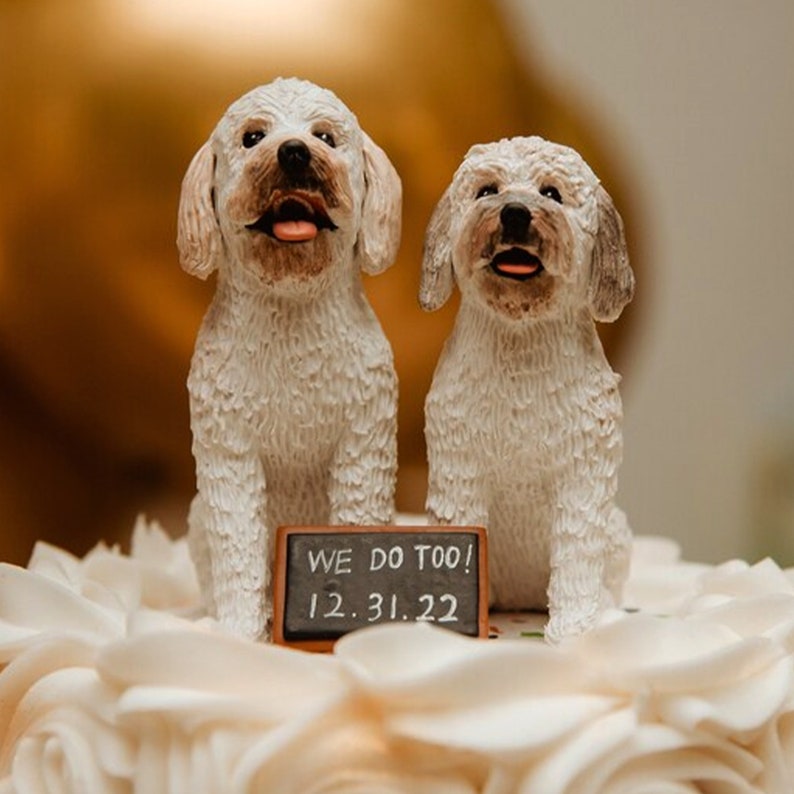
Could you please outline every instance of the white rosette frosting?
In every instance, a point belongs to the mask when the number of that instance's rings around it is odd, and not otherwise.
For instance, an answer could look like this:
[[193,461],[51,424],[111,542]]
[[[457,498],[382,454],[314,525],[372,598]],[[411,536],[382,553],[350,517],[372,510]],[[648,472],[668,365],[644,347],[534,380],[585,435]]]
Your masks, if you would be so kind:
[[639,539],[626,592],[629,611],[611,611],[590,633],[555,647],[527,638],[478,641],[424,625],[381,625],[344,637],[331,655],[311,654],[234,638],[199,613],[199,595],[185,543],[140,522],[129,557],[100,545],[81,560],[47,545],[37,546],[28,569],[0,565],[0,794],[39,792],[93,792],[327,794],[680,794],[792,793],[794,782],[794,577],[767,560],[752,566],[737,561],[714,567],[682,563],[669,541]]

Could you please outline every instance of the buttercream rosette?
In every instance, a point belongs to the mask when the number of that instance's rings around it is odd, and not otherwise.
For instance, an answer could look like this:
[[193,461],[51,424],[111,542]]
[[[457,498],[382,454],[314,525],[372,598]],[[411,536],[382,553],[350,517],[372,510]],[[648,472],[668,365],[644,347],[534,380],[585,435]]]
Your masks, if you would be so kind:
[[682,562],[673,543],[657,539],[637,538],[624,609],[608,612],[590,633],[554,647],[521,633],[520,617],[495,616],[498,640],[474,640],[424,624],[376,626],[342,638],[331,655],[313,654],[235,638],[200,612],[198,587],[184,539],[171,540],[157,525],[138,522],[129,555],[100,544],[82,560],[46,544],[38,544],[27,569],[0,565],[0,794],[52,792],[81,794],[267,792],[271,794],[734,794],[790,794],[794,789],[794,576],[767,559],[753,566],[736,560],[717,567]]

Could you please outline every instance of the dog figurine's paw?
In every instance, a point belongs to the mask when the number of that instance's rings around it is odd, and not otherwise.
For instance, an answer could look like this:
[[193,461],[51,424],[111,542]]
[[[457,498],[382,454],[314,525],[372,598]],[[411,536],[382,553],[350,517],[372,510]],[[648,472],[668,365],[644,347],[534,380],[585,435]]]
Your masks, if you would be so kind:
[[596,607],[583,613],[567,611],[557,611],[551,614],[544,630],[544,638],[549,644],[556,645],[564,641],[580,635],[591,629],[596,624],[600,611]]

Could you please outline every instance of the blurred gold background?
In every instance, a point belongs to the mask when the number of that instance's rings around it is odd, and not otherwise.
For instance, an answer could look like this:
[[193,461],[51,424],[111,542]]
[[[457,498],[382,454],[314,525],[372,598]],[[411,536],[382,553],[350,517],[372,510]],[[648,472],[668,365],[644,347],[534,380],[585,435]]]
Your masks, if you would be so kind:
[[[520,134],[539,134],[576,147],[600,175],[628,223],[634,270],[638,269],[636,224],[616,152],[609,152],[596,125],[556,91],[552,77],[517,55],[497,5],[483,0],[288,0],[230,0],[211,2],[140,0],[0,0],[0,513],[0,559],[24,563],[37,537],[82,553],[99,538],[124,539],[138,511],[162,520],[173,533],[181,533],[194,484],[185,382],[195,333],[214,287],[187,276],[178,266],[174,243],[177,198],[184,169],[229,103],[246,90],[280,75],[300,75],[332,89],[356,112],[363,127],[385,149],[404,181],[404,230],[399,260],[386,274],[366,281],[366,289],[394,349],[400,385],[398,509],[421,511],[425,484],[423,403],[443,340],[450,330],[457,302],[430,316],[420,311],[416,299],[424,229],[434,205],[470,144]],[[618,342],[637,307],[632,305],[618,324],[601,329],[611,360],[620,369]]]

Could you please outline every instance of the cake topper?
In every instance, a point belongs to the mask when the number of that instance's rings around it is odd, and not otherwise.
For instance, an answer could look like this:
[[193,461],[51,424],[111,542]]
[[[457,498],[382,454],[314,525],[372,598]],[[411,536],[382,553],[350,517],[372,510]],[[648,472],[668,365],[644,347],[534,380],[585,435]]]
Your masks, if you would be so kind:
[[633,295],[634,279],[628,260],[622,222],[608,194],[583,160],[574,150],[531,136],[472,147],[433,213],[426,235],[420,301],[425,310],[437,309],[448,299],[456,281],[462,297],[454,329],[440,358],[426,403],[426,433],[430,468],[427,507],[432,522],[488,527],[492,607],[505,610],[549,608],[546,637],[553,642],[589,629],[602,609],[618,601],[628,566],[630,534],[624,514],[614,504],[622,446],[619,377],[610,370],[593,321],[614,321]]
[[197,338],[188,381],[198,491],[189,514],[189,536],[207,610],[234,632],[253,638],[267,636],[271,614],[270,573],[273,551],[272,529],[281,524],[383,524],[392,521],[396,467],[396,384],[391,349],[363,292],[359,270],[374,274],[385,270],[396,257],[400,234],[401,184],[385,153],[361,130],[353,113],[330,91],[297,79],[281,79],[249,92],[232,104],[192,161],[183,181],[179,212],[178,244],[182,268],[203,279],[217,269],[216,291]]

